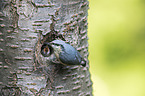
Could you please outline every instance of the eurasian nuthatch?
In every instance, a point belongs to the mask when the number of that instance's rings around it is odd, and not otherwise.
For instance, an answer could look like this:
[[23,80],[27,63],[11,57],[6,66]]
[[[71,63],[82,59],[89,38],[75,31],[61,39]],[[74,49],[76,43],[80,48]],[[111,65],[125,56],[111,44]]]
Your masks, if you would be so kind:
[[86,66],[86,62],[82,57],[80,54],[75,48],[61,40],[55,40],[53,41],[48,43],[44,43],[41,48],[41,54],[45,57],[47,57],[54,53],[59,62],[64,65],[81,65],[85,67]]

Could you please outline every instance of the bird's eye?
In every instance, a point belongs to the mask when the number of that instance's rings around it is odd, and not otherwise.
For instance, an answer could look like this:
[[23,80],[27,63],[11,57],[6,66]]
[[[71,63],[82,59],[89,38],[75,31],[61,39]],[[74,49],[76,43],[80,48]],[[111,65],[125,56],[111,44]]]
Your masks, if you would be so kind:
[[51,45],[48,43],[44,43],[41,48],[41,53],[44,57],[48,57],[49,56],[53,53],[53,49]]

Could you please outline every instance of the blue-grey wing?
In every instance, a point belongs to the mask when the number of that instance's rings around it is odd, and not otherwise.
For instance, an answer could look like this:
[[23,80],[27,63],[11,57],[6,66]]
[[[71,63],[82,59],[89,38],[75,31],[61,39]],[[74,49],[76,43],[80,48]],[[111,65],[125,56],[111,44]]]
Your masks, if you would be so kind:
[[65,47],[61,49],[65,50],[61,52],[59,56],[60,61],[65,64],[72,65],[79,65],[81,62],[81,58],[82,58],[80,54],[75,48],[70,45],[67,45],[67,48]]

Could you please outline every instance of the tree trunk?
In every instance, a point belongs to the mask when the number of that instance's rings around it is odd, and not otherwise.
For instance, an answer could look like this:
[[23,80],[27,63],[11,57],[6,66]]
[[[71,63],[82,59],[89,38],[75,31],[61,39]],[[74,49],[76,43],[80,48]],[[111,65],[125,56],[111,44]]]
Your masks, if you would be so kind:
[[[44,96],[92,96],[92,83],[90,79],[89,67],[87,57],[88,59],[87,24],[87,20],[88,0],[0,0],[0,96]],[[47,58],[42,56],[40,52],[41,47],[44,42],[49,42],[56,39],[61,39],[67,42],[76,48],[87,62],[86,68],[79,65],[71,66],[66,66],[59,64],[52,64],[49,57]]]

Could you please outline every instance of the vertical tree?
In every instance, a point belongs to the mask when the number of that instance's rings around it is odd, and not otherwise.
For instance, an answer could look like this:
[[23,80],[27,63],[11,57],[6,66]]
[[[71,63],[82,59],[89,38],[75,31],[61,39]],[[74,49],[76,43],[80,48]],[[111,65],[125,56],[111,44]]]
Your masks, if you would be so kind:
[[[90,79],[89,67],[87,57],[88,57],[87,26],[87,20],[88,0],[0,0],[0,79],[0,95],[3,96],[37,96],[37,95],[48,96],[92,96],[92,83]],[[49,57],[47,58],[42,56],[40,52],[42,44],[45,42],[50,42],[55,39],[59,39],[63,40],[67,42],[76,48],[81,54],[83,58],[87,61],[87,65],[84,67],[78,65],[74,66],[66,66],[59,64],[52,64]]]

